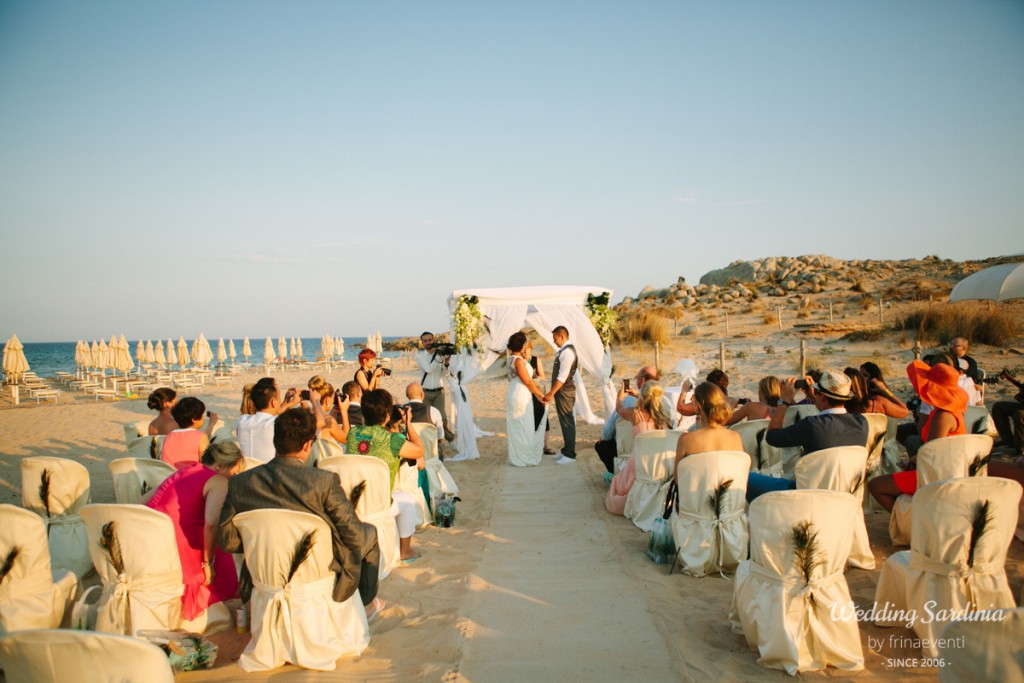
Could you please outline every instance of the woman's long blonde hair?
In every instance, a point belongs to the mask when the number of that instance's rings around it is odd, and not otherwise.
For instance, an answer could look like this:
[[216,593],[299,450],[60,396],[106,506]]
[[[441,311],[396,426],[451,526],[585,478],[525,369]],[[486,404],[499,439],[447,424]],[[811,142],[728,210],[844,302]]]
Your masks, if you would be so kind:
[[758,386],[758,394],[761,402],[771,407],[778,406],[781,400],[781,393],[780,383],[777,377],[772,374],[761,379]]
[[671,429],[672,419],[666,412],[663,403],[664,389],[660,382],[653,380],[649,380],[644,383],[637,400],[636,408],[648,414],[654,422],[656,429]]
[[709,382],[703,382],[695,389],[694,400],[700,410],[705,417],[705,427],[724,425],[731,415],[732,411],[721,388]]
[[255,384],[253,383],[248,383],[243,387],[242,394],[242,398],[240,408],[241,415],[252,415],[258,412],[251,398],[251,391]]

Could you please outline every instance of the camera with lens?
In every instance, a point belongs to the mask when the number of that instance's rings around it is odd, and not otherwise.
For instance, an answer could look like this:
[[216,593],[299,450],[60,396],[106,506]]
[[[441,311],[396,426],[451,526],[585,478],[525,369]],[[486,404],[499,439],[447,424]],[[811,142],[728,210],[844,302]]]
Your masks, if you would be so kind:
[[806,379],[802,378],[798,379],[794,382],[794,387],[799,390],[806,392],[808,390],[809,386]]
[[456,354],[457,350],[455,345],[451,343],[435,343],[432,348],[434,356],[439,356],[448,357]]
[[382,371],[383,376],[389,377],[392,373],[392,369],[384,367],[378,364],[377,369],[381,369]]

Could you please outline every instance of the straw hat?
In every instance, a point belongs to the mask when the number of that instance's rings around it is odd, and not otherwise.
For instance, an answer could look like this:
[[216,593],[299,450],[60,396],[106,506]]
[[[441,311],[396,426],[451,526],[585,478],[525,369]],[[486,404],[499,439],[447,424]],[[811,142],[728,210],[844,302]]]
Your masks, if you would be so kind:
[[818,382],[812,387],[816,392],[838,401],[846,401],[852,399],[852,390],[850,378],[844,373],[831,370],[823,372]]
[[936,408],[951,412],[965,413],[967,405],[967,393],[958,386],[959,373],[953,366],[942,363],[936,364],[930,367],[925,363],[915,360],[907,368],[908,376],[914,389],[922,400]]

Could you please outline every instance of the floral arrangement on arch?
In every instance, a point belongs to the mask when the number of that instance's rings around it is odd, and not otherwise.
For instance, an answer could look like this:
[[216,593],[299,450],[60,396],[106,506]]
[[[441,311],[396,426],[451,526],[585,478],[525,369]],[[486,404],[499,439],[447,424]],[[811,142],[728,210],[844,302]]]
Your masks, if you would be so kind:
[[588,317],[602,340],[603,346],[607,348],[610,344],[612,331],[617,321],[617,313],[609,307],[610,292],[605,292],[600,295],[588,294],[586,307]]
[[480,310],[478,297],[464,295],[459,297],[454,313],[454,344],[461,352],[464,348],[470,352],[481,350],[480,342],[486,331],[484,317]]

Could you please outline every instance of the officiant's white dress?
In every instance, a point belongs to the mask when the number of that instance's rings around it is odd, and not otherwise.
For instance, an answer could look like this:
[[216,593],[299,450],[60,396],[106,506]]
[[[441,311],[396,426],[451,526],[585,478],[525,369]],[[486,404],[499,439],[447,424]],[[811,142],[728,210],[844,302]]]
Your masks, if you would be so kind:
[[509,461],[512,465],[522,467],[539,465],[542,459],[544,435],[547,419],[546,411],[539,428],[535,428],[533,401],[529,388],[521,381],[516,371],[515,363],[522,363],[530,377],[534,378],[534,370],[521,356],[511,356],[508,370],[510,383],[506,399],[506,411]]

